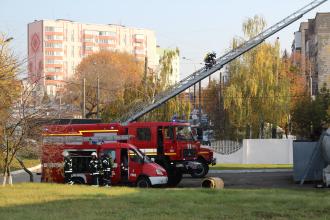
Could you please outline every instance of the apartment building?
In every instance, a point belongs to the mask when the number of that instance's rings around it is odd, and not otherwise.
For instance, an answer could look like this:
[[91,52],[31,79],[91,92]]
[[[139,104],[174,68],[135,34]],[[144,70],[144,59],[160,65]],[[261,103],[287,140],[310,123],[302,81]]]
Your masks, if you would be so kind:
[[159,56],[156,51],[156,41],[155,32],[151,30],[139,28],[128,27],[120,25],[106,24],[92,24],[82,23],[61,19],[57,20],[39,20],[28,24],[28,75],[31,82],[38,81],[38,86],[37,90],[41,93],[46,92],[49,96],[54,97],[64,87],[66,80],[73,76],[76,67],[81,61],[85,57],[101,50],[107,50],[125,52],[132,54],[139,60],[144,61],[146,56],[148,59],[148,68],[157,68]]
[[295,38],[292,45],[293,58],[295,63],[300,66],[303,72],[308,80],[311,91],[313,95],[316,95],[319,89],[326,83],[328,88],[330,88],[330,20],[330,13],[317,13],[316,17],[300,24],[299,30],[295,34]]

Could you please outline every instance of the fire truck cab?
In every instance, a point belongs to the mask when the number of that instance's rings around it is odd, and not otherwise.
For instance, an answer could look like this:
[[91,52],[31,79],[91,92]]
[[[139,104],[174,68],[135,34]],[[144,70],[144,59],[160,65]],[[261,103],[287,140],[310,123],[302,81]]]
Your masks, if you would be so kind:
[[193,173],[197,170],[204,169],[201,163],[197,162],[197,159],[200,145],[199,141],[195,141],[192,135],[189,123],[169,122],[131,122],[126,127],[126,132],[130,137],[127,142],[132,144],[138,148],[143,152],[155,160],[155,162],[159,164],[166,169],[168,176],[169,186],[175,186],[180,182],[184,173]]
[[[111,154],[114,166],[112,172],[112,184],[127,185],[135,185],[141,187],[146,187],[167,184],[167,175],[166,170],[159,165],[150,160],[147,156],[133,145],[126,143],[121,143],[113,139],[123,138],[117,135],[108,130],[87,130],[79,129],[80,125],[74,126],[66,126],[70,129],[63,133],[63,125],[60,132],[46,132],[44,135],[44,142],[42,152],[42,171],[41,182],[49,182],[64,183],[64,178],[63,163],[64,159],[62,155],[64,151],[68,152],[72,159],[73,168],[72,181],[78,184],[91,184],[91,176],[89,172],[89,163],[91,159],[91,153],[96,152],[99,156],[104,153]],[[81,125],[83,129],[93,125]]]

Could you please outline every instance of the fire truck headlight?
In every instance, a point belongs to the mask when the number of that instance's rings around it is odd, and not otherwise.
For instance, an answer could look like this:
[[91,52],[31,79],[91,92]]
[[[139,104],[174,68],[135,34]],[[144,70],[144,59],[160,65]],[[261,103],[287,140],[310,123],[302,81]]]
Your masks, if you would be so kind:
[[163,173],[160,169],[156,169],[156,174],[162,176],[163,174]]

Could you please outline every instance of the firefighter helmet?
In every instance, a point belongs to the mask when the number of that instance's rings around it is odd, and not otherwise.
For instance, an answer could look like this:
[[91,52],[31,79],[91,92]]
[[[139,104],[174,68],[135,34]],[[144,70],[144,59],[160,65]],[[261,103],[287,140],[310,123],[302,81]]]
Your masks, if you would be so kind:
[[69,155],[70,154],[66,151],[63,151],[62,155],[65,157],[68,157]]
[[97,158],[97,154],[98,153],[94,152],[90,155],[92,156],[96,156]]

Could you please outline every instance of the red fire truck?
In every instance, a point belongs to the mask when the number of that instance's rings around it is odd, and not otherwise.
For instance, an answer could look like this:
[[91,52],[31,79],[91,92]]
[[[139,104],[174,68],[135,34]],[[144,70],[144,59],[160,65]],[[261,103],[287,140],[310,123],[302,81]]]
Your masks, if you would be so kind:
[[112,155],[114,166],[112,180],[112,184],[129,184],[144,187],[167,184],[168,177],[165,169],[152,161],[142,152],[133,145],[126,143],[119,143],[127,138],[127,136],[117,135],[118,129],[117,125],[103,124],[79,124],[75,125],[51,125],[44,128],[43,148],[42,149],[42,171],[41,182],[51,182],[64,183],[63,162],[62,152],[67,151],[73,160],[73,171],[72,180],[76,183],[83,184],[87,184],[91,183],[91,177],[88,170],[88,167],[92,152],[96,152],[99,155],[106,152]]
[[190,123],[172,122],[133,122],[124,127],[125,133],[131,136],[128,142],[138,147],[142,151],[150,157],[155,158],[155,162],[159,164],[165,168],[168,174],[169,180],[169,185],[175,186],[182,180],[182,174],[188,173],[195,177],[203,177],[207,174],[209,169],[208,164],[215,164],[215,160],[213,157],[213,152],[206,148],[201,148],[199,142],[195,140],[191,132]]
[[[104,124],[100,123],[92,124],[73,124],[50,126],[48,128],[66,133],[72,131],[77,132],[82,129],[89,131],[94,130],[115,129],[120,138],[120,136],[127,135],[126,139],[117,140],[117,141],[132,144],[135,146],[145,154],[152,158],[157,163],[166,169],[168,177],[168,185],[173,186],[177,185],[182,180],[182,174],[187,173],[195,177],[204,177],[208,171],[208,164],[214,164],[215,162],[212,151],[208,149],[200,147],[200,143],[193,138],[189,123],[169,122],[134,122],[124,126],[118,123]],[[101,142],[102,140],[102,136],[98,135]]]

